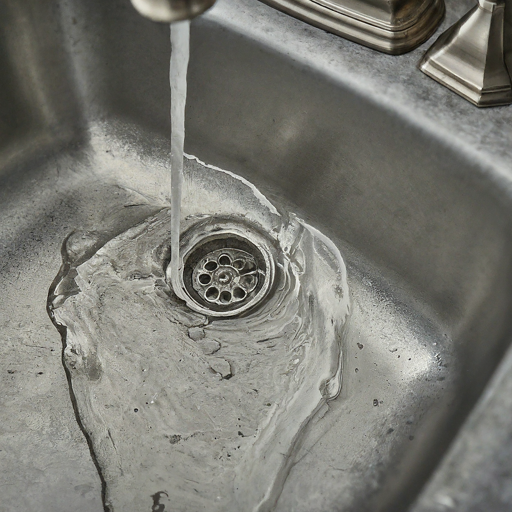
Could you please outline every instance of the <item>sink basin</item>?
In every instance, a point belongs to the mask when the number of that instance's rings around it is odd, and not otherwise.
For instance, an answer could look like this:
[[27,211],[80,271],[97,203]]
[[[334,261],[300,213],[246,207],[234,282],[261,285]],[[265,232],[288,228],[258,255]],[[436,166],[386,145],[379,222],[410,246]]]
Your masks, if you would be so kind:
[[[502,108],[480,112],[414,69],[428,44],[404,57],[381,55],[307,25],[254,0],[220,0],[208,14],[192,23],[186,150],[203,161],[238,174],[259,188],[271,201],[296,214],[331,238],[345,257],[352,308],[343,348],[343,384],[340,396],[329,403],[329,412],[309,424],[275,511],[382,511],[429,510],[429,498],[445,511],[460,503],[446,494],[462,484],[453,474],[440,502],[434,499],[447,461],[462,460],[473,449],[486,460],[477,415],[503,392],[507,371],[493,375],[501,362],[508,365],[512,302],[512,111]],[[140,18],[127,1],[69,0],[51,4],[28,0],[6,0],[0,8],[0,169],[1,329],[0,360],[1,396],[0,445],[2,510],[74,511],[103,511],[104,480],[88,436],[76,419],[76,407],[62,363],[62,343],[46,312],[46,294],[61,265],[61,243],[73,229],[102,230],[114,236],[165,206],[169,161],[169,28]],[[486,435],[511,440],[512,426],[492,422]],[[467,3],[455,1],[441,30],[467,8]],[[487,510],[501,510],[509,495],[502,493]],[[457,443],[471,435],[471,443],[456,453]],[[506,407],[498,417],[511,417]],[[466,492],[467,504],[477,499]]]

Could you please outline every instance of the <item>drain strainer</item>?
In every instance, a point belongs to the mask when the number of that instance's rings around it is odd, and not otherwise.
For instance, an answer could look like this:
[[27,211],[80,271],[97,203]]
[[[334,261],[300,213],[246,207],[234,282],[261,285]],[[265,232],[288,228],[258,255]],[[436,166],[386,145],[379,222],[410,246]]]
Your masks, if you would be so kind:
[[243,301],[250,297],[255,290],[260,279],[264,279],[264,273],[258,267],[256,258],[242,250],[231,248],[214,250],[203,257],[193,270],[192,285],[196,292],[208,303],[224,306]]
[[191,309],[208,315],[225,317],[238,315],[256,306],[267,296],[274,279],[274,256],[275,250],[272,242],[255,228],[244,223],[229,220],[209,219],[193,226],[183,234],[181,241],[180,258],[182,271],[177,282],[171,277],[174,290],[179,285],[183,297]]

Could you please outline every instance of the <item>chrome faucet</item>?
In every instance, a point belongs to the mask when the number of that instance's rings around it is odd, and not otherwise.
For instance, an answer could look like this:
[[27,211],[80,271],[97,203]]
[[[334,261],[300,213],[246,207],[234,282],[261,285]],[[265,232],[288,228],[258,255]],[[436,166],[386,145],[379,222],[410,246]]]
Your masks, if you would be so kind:
[[269,5],[323,29],[374,49],[391,54],[401,54],[414,49],[430,37],[436,29],[444,16],[445,9],[444,0],[282,0],[261,0]]
[[191,19],[201,14],[211,7],[212,7],[216,0],[131,0],[133,5],[139,13],[153,21],[160,22],[169,23]]
[[512,103],[512,86],[510,74],[506,61],[506,50],[505,43],[509,44],[512,33],[504,37],[505,28],[509,26],[506,20],[512,20],[512,1],[498,0],[479,0],[477,5],[444,33],[438,39],[425,55],[419,66],[422,71],[429,76],[479,107],[506,105]]

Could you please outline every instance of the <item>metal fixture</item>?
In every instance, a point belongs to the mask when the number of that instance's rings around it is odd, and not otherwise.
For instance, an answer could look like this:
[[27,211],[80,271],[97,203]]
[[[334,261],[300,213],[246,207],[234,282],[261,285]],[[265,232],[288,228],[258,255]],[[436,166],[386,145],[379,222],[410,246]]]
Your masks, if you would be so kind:
[[215,0],[131,0],[133,5],[139,13],[153,21],[168,23],[191,19],[201,14],[214,5]]
[[192,287],[206,303],[222,306],[229,306],[233,304],[247,302],[249,297],[255,293],[258,285],[264,278],[264,271],[258,268],[256,258],[247,252],[234,248],[223,248],[211,252],[201,259],[194,269],[192,277]]
[[274,259],[276,254],[272,241],[251,225],[230,219],[212,218],[195,224],[182,235],[180,246],[180,256],[182,272],[179,276],[171,276],[169,267],[167,273],[175,291],[185,300],[190,308],[200,313],[218,317],[230,317],[242,314],[260,304],[271,289],[275,273]]
[[428,0],[419,2],[415,0],[377,0],[371,1],[365,0],[262,0],[266,3],[296,17],[314,25],[358,43],[389,54],[400,54],[405,53],[413,49],[430,37],[437,27],[442,19],[445,11],[444,0]]
[[504,41],[505,13],[505,0],[479,0],[477,5],[455,24],[442,34],[425,55],[420,64],[420,69],[429,76],[479,107],[506,105],[512,103],[512,89],[510,76],[505,60]]
[[[427,484],[429,493],[409,512],[470,511],[501,512],[509,510],[512,488],[512,351],[504,355],[512,335],[512,108],[497,108],[491,112],[437,101],[438,84],[418,73],[407,74],[410,58],[378,59],[368,51],[340,53],[338,45],[323,45],[318,34],[255,0],[220,0],[207,16],[199,16],[192,42],[193,60],[189,76],[188,152],[233,171],[270,193],[282,210],[297,211],[343,245],[349,269],[353,311],[347,327],[342,396],[331,404],[324,418],[308,426],[301,455],[296,461],[277,509],[301,512],[318,510],[403,511]],[[128,0],[1,0],[0,5],[0,283],[0,431],[0,510],[63,511],[72,503],[76,511],[103,511],[101,481],[75,416],[60,356],[61,342],[44,312],[45,295],[59,265],[58,244],[73,229],[123,231],[159,211],[168,155],[168,30],[143,22]],[[201,181],[191,165],[190,186],[202,211],[219,211],[223,182]],[[154,420],[140,410],[130,416],[143,426]],[[374,84],[376,75],[385,88],[353,87],[354,82]],[[150,495],[165,489],[164,485],[147,493],[148,512],[153,507]],[[237,215],[249,212],[253,207],[242,200]],[[406,74],[411,94],[399,94]],[[503,372],[489,380],[500,359]],[[89,396],[99,408],[112,403]],[[162,381],[170,400],[177,393]],[[211,381],[227,387],[236,380],[215,380]],[[185,438],[168,448],[178,453]],[[149,280],[138,279],[141,294]],[[456,456],[443,457],[447,446]],[[318,321],[313,302],[311,319]],[[376,61],[387,61],[376,71]]]

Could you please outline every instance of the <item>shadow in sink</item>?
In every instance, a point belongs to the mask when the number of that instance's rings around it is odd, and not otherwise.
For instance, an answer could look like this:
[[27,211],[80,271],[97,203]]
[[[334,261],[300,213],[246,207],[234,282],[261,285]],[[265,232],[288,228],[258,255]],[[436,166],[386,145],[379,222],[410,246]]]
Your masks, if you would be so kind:
[[[236,18],[225,25],[216,13],[193,22],[186,151],[248,179],[280,206],[299,215],[333,239],[346,257],[353,310],[345,341],[342,391],[324,416],[310,423],[275,510],[320,510],[395,511],[406,510],[436,466],[506,349],[510,333],[512,204],[493,178],[493,170],[471,161],[458,146],[448,144],[414,120],[376,103],[303,60],[287,56],[288,47],[266,44],[263,25],[277,16],[290,32],[290,46],[300,35],[300,25],[262,5],[253,12],[255,29],[261,37],[235,30]],[[65,50],[66,88],[74,91],[70,109],[88,122],[82,146],[76,150],[60,149],[50,160],[42,151],[35,160],[16,153],[16,174],[10,174],[10,189],[19,194],[26,175],[37,175],[48,191],[31,191],[43,211],[58,223],[48,236],[30,243],[44,246],[38,266],[26,260],[26,273],[39,273],[42,260],[54,262],[58,244],[72,228],[99,229],[111,210],[139,203],[129,218],[134,225],[163,203],[162,190],[168,164],[168,31],[139,18],[127,2],[73,1],[45,13],[53,22],[62,21],[65,31],[51,34]],[[8,234],[13,242],[9,258],[27,258],[20,248],[29,232],[20,224]],[[70,127],[69,112],[49,105],[57,127]],[[6,219],[20,206],[7,201],[1,205]],[[2,92],[8,99],[15,94],[17,77]],[[230,16],[231,1],[219,2],[222,15]],[[14,143],[11,139],[2,151],[2,164]],[[57,269],[51,268],[43,273],[48,285]],[[29,213],[32,204],[26,198],[22,208]],[[13,110],[23,109],[13,100]]]

